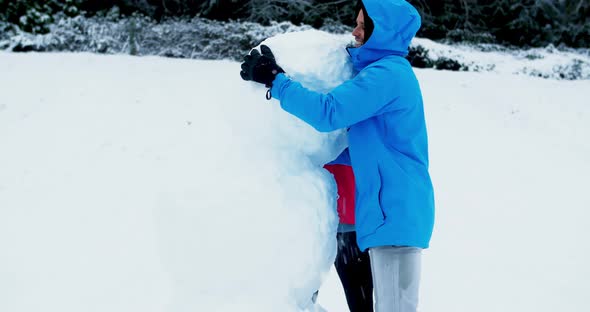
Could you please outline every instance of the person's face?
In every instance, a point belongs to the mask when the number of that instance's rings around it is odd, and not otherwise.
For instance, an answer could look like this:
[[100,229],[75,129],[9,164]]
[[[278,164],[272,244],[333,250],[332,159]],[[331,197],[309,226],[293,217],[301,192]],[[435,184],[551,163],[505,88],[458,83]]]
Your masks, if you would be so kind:
[[356,19],[356,26],[353,31],[352,34],[354,36],[355,40],[355,47],[359,47],[364,44],[365,40],[364,41],[365,30],[364,19],[363,10],[361,9],[358,14],[357,18]]

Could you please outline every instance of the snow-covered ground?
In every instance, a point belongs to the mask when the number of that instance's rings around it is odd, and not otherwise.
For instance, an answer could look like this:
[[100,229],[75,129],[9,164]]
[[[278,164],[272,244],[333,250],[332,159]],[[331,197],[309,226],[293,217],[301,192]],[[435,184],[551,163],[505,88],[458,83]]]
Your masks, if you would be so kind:
[[[39,311],[302,311],[314,290],[321,286],[319,302],[329,312],[345,311],[345,302],[336,276],[330,268],[335,246],[334,184],[320,166],[345,146],[345,139],[340,133],[320,134],[281,110],[275,101],[264,101],[264,88],[240,80],[238,62],[179,60],[152,57],[102,56],[87,54],[0,54],[0,311],[28,312]],[[590,243],[590,199],[587,195],[590,172],[590,106],[587,99],[590,82],[546,80],[503,72],[454,72],[416,69],[423,90],[430,138],[431,170],[436,192],[437,220],[431,248],[424,253],[421,311],[537,311],[590,311],[586,295],[590,290]],[[269,40],[280,64],[295,77],[308,79],[305,83],[325,90],[349,76],[342,37],[314,32],[291,34]]]
[[519,50],[509,49],[498,45],[486,44],[475,45],[471,44],[460,44],[452,45],[440,43],[424,38],[416,38],[413,42],[413,47],[421,46],[428,51],[429,58],[433,60],[444,58],[455,60],[467,67],[469,71],[482,72],[486,71],[504,74],[515,74],[554,79],[578,80],[579,79],[590,80],[590,51],[581,49],[576,50],[572,49],[566,50],[550,46],[543,48],[532,48]]

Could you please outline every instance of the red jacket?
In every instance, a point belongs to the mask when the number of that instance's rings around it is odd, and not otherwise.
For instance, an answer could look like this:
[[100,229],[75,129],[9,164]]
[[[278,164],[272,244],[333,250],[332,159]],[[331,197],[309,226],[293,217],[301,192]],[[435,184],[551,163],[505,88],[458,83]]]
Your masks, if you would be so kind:
[[340,219],[340,223],[349,224],[355,224],[355,180],[353,171],[351,166],[339,164],[328,164],[323,167],[334,175],[337,186],[338,194],[339,196],[337,202],[337,211]]

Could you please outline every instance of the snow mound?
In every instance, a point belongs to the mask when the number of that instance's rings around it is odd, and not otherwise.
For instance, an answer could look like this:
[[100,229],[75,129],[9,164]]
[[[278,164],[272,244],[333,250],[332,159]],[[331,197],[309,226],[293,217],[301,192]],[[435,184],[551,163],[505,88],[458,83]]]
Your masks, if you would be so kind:
[[[215,62],[77,54],[0,54],[0,59],[2,93],[0,97],[0,207],[0,294],[0,311],[299,311],[312,308],[311,297],[331,267],[336,250],[335,187],[331,175],[321,168],[324,163],[336,157],[347,144],[343,133],[321,134],[281,110],[277,103],[264,100],[264,87],[240,80],[237,62]],[[312,73],[313,83],[327,90],[351,74],[342,68],[346,58],[339,40],[317,33],[305,34],[279,36],[268,41],[284,68],[295,77]]]

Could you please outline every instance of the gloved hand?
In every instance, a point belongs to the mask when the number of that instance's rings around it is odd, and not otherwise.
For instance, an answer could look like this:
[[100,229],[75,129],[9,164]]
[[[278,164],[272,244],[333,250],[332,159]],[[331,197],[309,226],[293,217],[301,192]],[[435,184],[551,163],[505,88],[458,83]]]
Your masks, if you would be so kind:
[[275,58],[270,48],[263,44],[260,49],[262,54],[255,49],[253,49],[249,55],[244,56],[244,61],[241,65],[241,70],[240,74],[242,78],[247,81],[255,81],[264,84],[268,88],[272,87],[272,83],[278,73],[284,73],[284,70],[276,64]]

